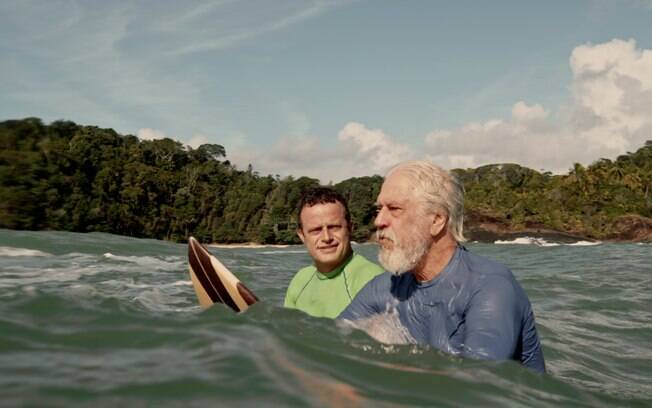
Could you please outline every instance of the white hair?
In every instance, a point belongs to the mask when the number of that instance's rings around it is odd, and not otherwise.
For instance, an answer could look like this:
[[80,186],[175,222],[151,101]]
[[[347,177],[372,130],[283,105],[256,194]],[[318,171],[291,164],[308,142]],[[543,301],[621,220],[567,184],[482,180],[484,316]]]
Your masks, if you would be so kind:
[[388,171],[386,178],[397,172],[408,174],[414,181],[415,191],[418,197],[422,199],[427,208],[431,212],[444,210],[447,216],[447,229],[458,243],[466,241],[463,234],[464,194],[463,184],[451,173],[427,161],[406,161],[395,166]]

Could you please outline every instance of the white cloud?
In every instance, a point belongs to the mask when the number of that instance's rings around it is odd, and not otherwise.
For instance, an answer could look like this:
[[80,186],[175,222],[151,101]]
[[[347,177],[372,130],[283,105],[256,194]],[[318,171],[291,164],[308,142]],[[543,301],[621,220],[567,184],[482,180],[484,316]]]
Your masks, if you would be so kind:
[[193,136],[184,144],[191,146],[193,148],[197,148],[202,145],[208,143],[209,143],[209,141],[208,137],[202,134],[197,134]]
[[474,167],[489,163],[514,162],[537,169],[565,172],[576,162],[587,164],[602,157],[613,157],[639,147],[649,138],[652,127],[652,51],[637,48],[634,40],[625,41],[616,39],[609,42],[595,45],[589,44],[576,47],[570,58],[570,66],[573,74],[572,93],[568,104],[557,108],[554,115],[538,104],[530,104],[520,101],[513,105],[511,118],[491,120],[484,123],[471,123],[456,129],[435,130],[426,135],[425,142],[427,150],[426,157],[445,167]]
[[257,172],[263,175],[271,174],[285,176],[292,175],[297,177],[302,176],[314,177],[326,182],[336,179],[340,176],[335,174],[340,170],[337,165],[338,159],[335,149],[322,147],[317,137],[311,136],[286,136],[279,139],[270,147],[255,146],[245,142],[227,149],[227,158],[241,169],[245,169],[248,164],[252,164]]
[[512,116],[515,121],[522,122],[531,122],[543,119],[546,119],[549,115],[547,111],[540,105],[536,105],[528,106],[524,101],[519,101],[513,106],[512,111]]
[[446,168],[467,167],[476,167],[483,164],[506,162],[514,162],[528,165],[537,169],[544,168],[565,168],[566,160],[559,152],[569,146],[568,137],[548,119],[540,107],[527,105],[520,101],[512,109],[512,116],[510,120],[493,120],[483,123],[471,123],[455,130],[437,130],[426,135],[425,141],[426,147],[424,157]]
[[575,100],[574,122],[590,125],[575,130],[595,147],[601,147],[609,153],[621,153],[640,146],[649,135],[643,135],[640,131],[652,123],[652,51],[637,49],[634,41],[611,40],[611,42],[595,45],[588,44],[576,48],[571,55],[571,66],[574,76],[573,89]]
[[161,139],[168,138],[179,141],[183,145],[189,146],[193,148],[197,148],[203,144],[209,143],[209,139],[206,135],[200,134],[196,134],[191,137],[187,140],[182,139],[177,137],[167,135],[166,133],[162,131],[157,129],[147,128],[142,128],[138,130],[137,135],[141,140],[156,140]]
[[382,172],[400,161],[405,160],[411,156],[410,150],[408,146],[394,141],[380,129],[368,129],[363,124],[355,122],[350,122],[338,133],[338,139],[352,154],[355,165],[360,168],[365,168],[372,172]]
[[[576,162],[587,164],[602,157],[612,157],[640,147],[652,132],[652,51],[637,49],[634,41],[615,40],[602,44],[577,46],[570,57],[570,66],[573,74],[568,103],[550,110],[537,103],[518,101],[513,104],[510,117],[477,123],[473,122],[455,129],[436,129],[426,134],[423,148],[419,151],[381,129],[370,128],[360,122],[348,122],[329,142],[308,134],[310,127],[310,117],[296,110],[291,104],[282,105],[293,131],[270,146],[251,145],[242,138],[242,142],[234,146],[227,146],[227,158],[243,169],[250,163],[263,175],[272,174],[315,177],[324,182],[341,180],[351,177],[384,174],[389,167],[403,160],[425,158],[447,168],[474,167],[490,163],[515,162],[535,169],[565,172]],[[164,137],[165,133],[151,129],[142,129],[138,133],[139,137]],[[188,143],[196,146],[209,140],[204,135],[195,135]]]
[[165,133],[159,130],[154,129],[150,128],[142,128],[138,130],[137,135],[141,140],[151,140],[162,139],[168,137]]
[[570,58],[573,80],[568,103],[551,111],[539,104],[519,101],[512,106],[511,117],[467,124],[457,129],[435,129],[425,136],[424,150],[417,152],[380,129],[371,129],[358,122],[347,123],[339,132],[336,140],[323,147],[316,137],[285,137],[264,152],[250,146],[246,149],[238,148],[228,156],[236,163],[242,166],[252,162],[262,174],[303,175],[319,178],[322,182],[337,181],[351,177],[384,173],[391,166],[401,161],[416,158],[425,158],[447,168],[469,168],[491,163],[513,162],[539,170],[565,172],[576,162],[588,164],[602,157],[613,157],[641,146],[652,132],[652,51],[637,49],[634,41],[615,40],[602,44],[587,44],[575,48]]
[[244,168],[251,162],[261,174],[272,174],[302,176],[307,176],[319,179],[322,183],[337,182],[351,177],[368,176],[375,174],[383,174],[390,167],[400,161],[411,158],[413,154],[408,146],[395,141],[392,137],[377,129],[369,129],[362,124],[352,121],[344,126],[333,141],[322,144],[319,138],[312,136],[288,136],[280,138],[272,147],[264,148],[244,144],[234,147],[226,156],[240,168]]

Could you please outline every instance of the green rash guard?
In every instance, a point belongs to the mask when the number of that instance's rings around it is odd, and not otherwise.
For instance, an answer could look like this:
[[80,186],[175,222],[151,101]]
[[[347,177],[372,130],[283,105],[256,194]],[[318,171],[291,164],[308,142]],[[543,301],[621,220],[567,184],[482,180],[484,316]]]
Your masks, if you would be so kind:
[[314,265],[308,266],[299,270],[290,283],[286,295],[284,305],[287,308],[299,309],[315,317],[335,318],[347,307],[358,292],[374,277],[384,272],[380,266],[371,262],[359,254],[354,253],[351,257],[337,268],[327,274],[319,273]]

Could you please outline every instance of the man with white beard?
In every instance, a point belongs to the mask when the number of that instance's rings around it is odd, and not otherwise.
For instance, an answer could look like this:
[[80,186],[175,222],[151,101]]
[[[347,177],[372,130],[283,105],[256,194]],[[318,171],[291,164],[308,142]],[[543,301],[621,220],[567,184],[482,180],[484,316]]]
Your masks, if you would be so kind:
[[399,164],[388,172],[377,200],[377,215],[375,221],[380,248],[379,261],[388,272],[376,277],[365,286],[338,318],[352,321],[371,318],[381,314],[396,316],[417,343],[429,345],[452,354],[490,360],[515,360],[528,367],[540,372],[545,372],[545,364],[532,310],[528,297],[507,267],[469,252],[463,246],[463,186],[454,176],[429,162],[416,161]]

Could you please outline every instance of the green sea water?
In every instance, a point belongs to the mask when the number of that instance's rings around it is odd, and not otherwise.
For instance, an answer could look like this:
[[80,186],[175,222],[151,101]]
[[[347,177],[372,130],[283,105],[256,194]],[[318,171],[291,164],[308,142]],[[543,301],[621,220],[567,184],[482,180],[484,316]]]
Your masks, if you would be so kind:
[[[423,346],[381,344],[362,331],[281,307],[285,289],[294,272],[311,261],[303,247],[222,249],[210,248],[262,301],[239,316],[220,304],[204,312],[200,311],[187,272],[186,245],[94,233],[0,231],[0,406],[311,406],[569,406],[652,406],[652,244],[626,244],[572,245],[530,240],[499,244],[469,243],[468,249],[508,265],[527,292],[534,307],[548,369],[547,375],[538,375],[512,362],[497,363],[460,359]],[[377,249],[371,245],[356,245],[354,249],[375,260]]]

